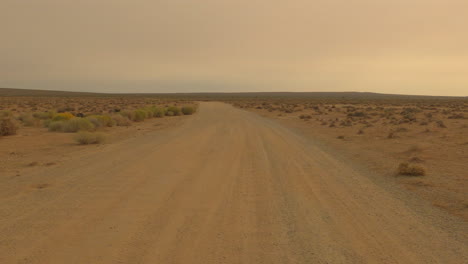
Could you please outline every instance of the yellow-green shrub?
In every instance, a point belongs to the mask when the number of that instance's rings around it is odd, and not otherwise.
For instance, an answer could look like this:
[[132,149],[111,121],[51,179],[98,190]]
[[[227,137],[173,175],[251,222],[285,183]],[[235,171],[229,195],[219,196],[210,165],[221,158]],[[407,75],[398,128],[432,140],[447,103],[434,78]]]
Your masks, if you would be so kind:
[[195,108],[191,106],[183,106],[181,110],[184,115],[191,115],[195,112]]
[[77,133],[75,137],[75,141],[79,144],[83,145],[92,144],[99,144],[104,142],[105,140],[105,135],[101,133],[94,133],[83,131],[78,133]]
[[48,111],[50,112],[41,112],[35,113],[34,112],[33,117],[44,120],[51,119],[57,114],[53,111]]
[[74,115],[68,112],[64,112],[66,113],[59,113],[55,115],[52,119],[54,121],[70,120],[71,119],[75,116]]
[[147,117],[147,113],[146,111],[142,109],[137,109],[139,110],[135,110],[134,113],[133,117],[133,121],[138,122],[144,121]]
[[164,117],[166,114],[166,112],[164,108],[156,107],[154,107],[153,110],[153,116],[156,117],[161,118],[159,117]]
[[50,122],[49,127],[48,125],[49,131],[50,131],[71,133],[81,131],[91,131],[95,129],[95,126],[88,119],[76,117],[69,120],[55,121]]
[[96,127],[113,127],[115,124],[115,122],[110,116],[106,115],[94,115],[86,117],[86,119],[90,120],[95,126]]
[[181,109],[179,107],[175,106],[172,106],[168,107],[166,111],[166,115],[171,116],[177,115],[181,115]]
[[112,118],[116,125],[119,126],[130,126],[132,122],[131,121],[131,120],[126,117],[122,115],[113,115]]

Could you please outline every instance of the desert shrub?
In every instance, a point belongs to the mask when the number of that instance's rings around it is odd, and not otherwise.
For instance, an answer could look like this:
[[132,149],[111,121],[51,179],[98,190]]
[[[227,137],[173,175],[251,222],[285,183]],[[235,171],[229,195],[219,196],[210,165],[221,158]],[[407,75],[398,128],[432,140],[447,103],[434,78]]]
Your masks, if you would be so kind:
[[447,128],[447,127],[443,121],[441,120],[437,120],[439,121],[436,121],[437,126],[441,128]]
[[18,127],[15,123],[11,118],[3,118],[1,119],[0,120],[0,136],[2,136],[15,135],[17,131]]
[[134,111],[129,111],[125,110],[127,111],[121,111],[120,114],[130,120],[134,120]]
[[124,116],[120,115],[115,115],[111,117],[117,126],[130,126],[132,122],[131,121],[131,120]]
[[53,111],[48,111],[50,112],[41,112],[35,113],[34,112],[33,117],[44,120],[51,119],[57,114]]
[[64,132],[71,133],[81,131],[90,131],[94,130],[95,127],[91,121],[85,118],[80,118],[76,117],[69,120],[55,121],[53,121],[48,125],[49,131],[60,132]]
[[0,118],[4,118],[11,117],[12,115],[11,111],[3,110],[5,111],[0,111]]
[[65,122],[64,132],[71,132],[86,131],[90,131],[94,130],[95,127],[94,126],[90,121],[84,118],[73,118]]
[[195,112],[195,108],[191,106],[185,106],[181,108],[181,112],[185,115],[191,115]]
[[100,133],[81,131],[82,132],[77,133],[75,137],[75,141],[79,144],[82,145],[95,144],[99,144],[104,142],[105,140],[106,139],[104,134]]
[[172,116],[177,116],[182,114],[180,113],[182,113],[180,108],[176,106],[171,106],[167,108],[167,113],[172,112]]
[[398,173],[399,175],[414,176],[422,176],[426,175],[426,171],[425,170],[422,166],[411,164],[404,162],[406,163],[400,163],[398,167]]
[[102,123],[94,116],[89,116],[85,118],[88,120],[93,124],[95,128],[99,128],[102,127]]
[[50,121],[48,125],[47,123],[48,130],[52,132],[63,132],[64,128],[64,125],[65,121],[52,121],[51,123]]
[[153,116],[156,117],[161,118],[159,117],[163,117],[167,114],[166,113],[165,109],[159,107],[155,107],[153,110]]
[[73,118],[74,116],[74,115],[68,112],[64,112],[66,113],[59,113],[55,115],[52,119],[52,121],[56,121],[69,120]]
[[139,110],[135,110],[134,113],[133,117],[133,121],[138,122],[144,121],[147,117],[147,113],[146,111],[142,109],[137,109]]
[[35,118],[32,114],[28,114],[24,113],[25,114],[21,114],[18,118],[22,123],[25,126],[30,126],[28,127],[35,126],[39,126],[40,124],[40,120]]
[[144,110],[146,113],[146,118],[153,118],[154,116],[154,112],[153,107],[148,107],[144,109],[141,110]]
[[88,119],[96,127],[113,127],[116,123],[110,116],[106,115],[92,115],[85,118]]

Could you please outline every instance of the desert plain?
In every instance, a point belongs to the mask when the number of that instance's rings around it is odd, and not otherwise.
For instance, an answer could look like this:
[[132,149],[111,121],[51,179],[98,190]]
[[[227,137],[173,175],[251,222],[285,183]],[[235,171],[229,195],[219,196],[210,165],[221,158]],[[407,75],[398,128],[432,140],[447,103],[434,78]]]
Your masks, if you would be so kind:
[[362,93],[335,93],[153,94],[94,94],[0,89],[0,110],[3,128],[0,143],[0,263],[467,263],[468,193],[468,99],[460,97],[400,96]]

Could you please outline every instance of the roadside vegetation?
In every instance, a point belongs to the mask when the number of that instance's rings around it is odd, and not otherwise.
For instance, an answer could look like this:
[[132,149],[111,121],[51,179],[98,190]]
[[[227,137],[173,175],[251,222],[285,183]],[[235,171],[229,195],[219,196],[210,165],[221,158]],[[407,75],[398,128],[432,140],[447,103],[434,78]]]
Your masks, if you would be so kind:
[[150,119],[157,118],[166,118],[185,115],[193,115],[196,111],[197,105],[189,101],[183,101],[152,99],[139,97],[135,98],[127,97],[115,98],[15,98],[0,98],[0,136],[6,136],[15,135],[20,127],[30,127],[45,128],[51,132],[74,133],[80,132],[75,139],[80,144],[93,144],[102,142],[103,135],[95,132],[102,130],[118,126],[125,127],[131,126],[134,122],[143,122]]

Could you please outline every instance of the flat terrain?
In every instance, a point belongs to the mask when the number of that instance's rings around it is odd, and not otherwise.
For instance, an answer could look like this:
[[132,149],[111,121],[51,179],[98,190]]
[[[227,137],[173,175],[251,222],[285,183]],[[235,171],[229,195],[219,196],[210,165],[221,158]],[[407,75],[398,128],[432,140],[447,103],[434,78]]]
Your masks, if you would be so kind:
[[467,224],[459,218],[453,217],[415,197],[374,179],[364,171],[358,170],[302,135],[294,132],[276,122],[222,103],[201,103],[198,114],[184,120],[183,124],[168,129],[153,131],[80,153],[56,166],[38,167],[20,176],[0,177],[0,263],[270,263],[466,263],[468,259]]
[[[348,163],[359,165],[373,171],[376,177],[387,179],[425,199],[433,205],[468,221],[468,100],[461,98],[406,98],[402,96],[399,98],[386,97],[369,99],[363,98],[327,99],[315,98],[255,98],[235,101],[236,106],[275,120],[285,126],[299,132],[325,146],[334,149],[347,159]],[[398,165],[404,163],[424,169],[425,175],[420,176],[398,174]]]

